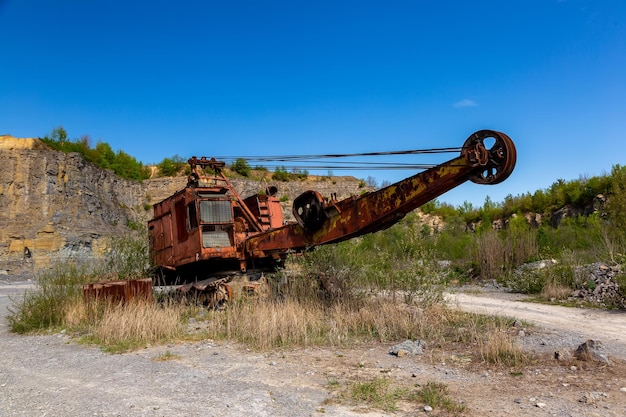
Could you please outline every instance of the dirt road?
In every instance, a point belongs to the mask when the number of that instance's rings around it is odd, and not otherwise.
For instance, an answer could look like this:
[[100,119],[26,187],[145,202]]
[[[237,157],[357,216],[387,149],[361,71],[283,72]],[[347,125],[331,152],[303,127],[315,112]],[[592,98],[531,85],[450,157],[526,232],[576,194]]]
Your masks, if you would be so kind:
[[[422,356],[397,357],[388,354],[390,345],[379,345],[349,349],[318,348],[277,351],[265,353],[251,352],[238,345],[211,341],[151,347],[133,353],[113,355],[77,344],[64,334],[41,336],[21,336],[10,333],[4,318],[10,295],[24,291],[25,284],[0,285],[0,416],[353,416],[382,416],[392,414],[327,403],[329,381],[367,380],[384,375],[401,386],[412,387],[432,381],[442,382],[449,388],[450,396],[466,405],[463,416],[626,416],[626,367],[624,363],[624,313],[608,313],[537,305],[456,293],[453,301],[461,308],[487,313],[495,313],[538,322],[537,331],[530,329],[523,342],[532,350],[546,350],[546,356],[520,373],[479,363],[471,363],[462,355],[433,350]],[[549,350],[561,344],[572,348],[589,337],[602,339],[614,355],[614,365],[608,368],[592,364],[561,365],[549,359]],[[400,404],[400,410],[392,415],[409,416],[424,415],[423,405]],[[157,360],[167,349],[176,359],[163,362]],[[436,410],[429,415],[445,415]]]
[[617,310],[606,311],[598,309],[574,308],[520,301],[525,297],[520,297],[513,294],[489,292],[475,294],[459,293],[447,294],[448,302],[466,311],[493,315],[506,316],[530,322],[551,334],[556,332],[563,335],[563,339],[572,339],[572,341],[583,341],[590,339],[602,341],[611,354],[626,359],[626,312]]

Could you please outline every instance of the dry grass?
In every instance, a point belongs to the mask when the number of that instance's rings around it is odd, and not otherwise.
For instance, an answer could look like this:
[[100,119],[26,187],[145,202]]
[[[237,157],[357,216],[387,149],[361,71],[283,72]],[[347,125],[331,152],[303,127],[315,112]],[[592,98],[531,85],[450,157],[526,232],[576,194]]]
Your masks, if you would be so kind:
[[479,349],[482,359],[493,364],[504,366],[520,366],[529,363],[529,358],[522,348],[516,345],[511,334],[501,328],[494,328],[493,330],[486,333],[483,339],[479,341]]
[[532,231],[528,230],[513,230],[506,237],[502,237],[497,231],[490,231],[481,235],[477,240],[477,244],[475,256],[475,261],[479,266],[481,275],[483,279],[498,279],[538,254],[538,248],[535,237]]
[[544,300],[567,300],[570,295],[571,297],[572,291],[573,291],[571,287],[556,283],[549,283],[545,285],[540,294],[540,298]]
[[321,303],[292,300],[276,301],[267,300],[261,301],[250,300],[230,305],[226,311],[208,313],[201,336],[213,339],[226,339],[239,341],[254,349],[265,350],[282,347],[330,346],[348,347],[364,343],[386,343],[409,339],[423,339],[434,345],[442,345],[448,343],[461,343],[473,345],[486,338],[485,334],[507,328],[507,319],[477,315],[452,309],[440,304],[419,308],[385,298],[373,298],[361,301],[359,305],[335,303],[329,306]]
[[[63,324],[71,332],[84,334],[83,341],[100,345],[107,351],[120,352],[173,341],[206,338],[237,341],[257,350],[270,350],[274,348],[320,346],[349,347],[365,343],[393,343],[407,339],[428,341],[429,345],[442,347],[460,344],[472,348],[480,359],[499,365],[514,366],[526,363],[527,359],[521,349],[514,345],[512,337],[507,333],[510,323],[510,319],[484,316],[452,309],[443,304],[428,304],[422,308],[407,304],[391,297],[362,297],[359,301],[329,303],[318,299],[305,299],[247,298],[231,303],[225,311],[206,311],[193,306],[167,305],[139,302],[123,304],[95,303],[86,304],[81,297],[65,306]],[[190,334],[185,323],[189,316],[195,316],[197,322],[202,321],[201,330]]]
[[89,340],[100,344],[108,351],[124,351],[162,342],[179,339],[183,334],[183,307],[173,306],[165,308],[156,304],[143,302],[132,302],[125,304],[106,304],[100,307],[102,311],[100,316],[91,327]]

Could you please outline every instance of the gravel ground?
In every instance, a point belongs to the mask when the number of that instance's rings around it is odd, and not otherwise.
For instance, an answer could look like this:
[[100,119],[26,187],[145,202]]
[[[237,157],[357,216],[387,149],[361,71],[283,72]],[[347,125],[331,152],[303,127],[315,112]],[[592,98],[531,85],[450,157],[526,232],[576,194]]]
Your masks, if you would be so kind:
[[[544,322],[526,329],[518,339],[527,349],[535,352],[538,358],[535,363],[517,372],[471,361],[469,351],[444,352],[433,347],[420,356],[397,357],[388,354],[390,346],[376,345],[351,349],[295,349],[261,353],[249,351],[239,345],[209,341],[153,347],[126,354],[106,354],[97,349],[76,344],[67,335],[21,336],[10,333],[4,316],[12,294],[18,294],[29,285],[22,283],[0,284],[0,416],[323,416],[380,416],[392,414],[329,403],[328,381],[364,380],[385,374],[399,385],[411,387],[433,381],[444,382],[448,387],[452,398],[467,405],[462,416],[626,416],[626,374],[624,333],[615,335],[600,333],[602,317],[588,328],[580,325],[588,310],[557,307],[549,312],[536,313]],[[559,363],[550,358],[554,350],[562,347],[573,349],[588,338],[603,338],[612,361],[611,366],[588,362]],[[486,313],[497,313],[525,320],[526,312],[534,310],[531,303],[514,304],[512,311],[506,304],[520,301],[506,300],[505,305],[488,306],[496,295],[473,294],[455,300],[459,307],[470,310],[477,308]],[[424,415],[423,405],[401,404],[395,415]],[[603,315],[615,320],[603,327],[621,326],[626,322],[626,313]],[[583,315],[572,318],[552,324],[548,317],[559,317],[572,310]],[[157,360],[167,350],[175,357],[163,362]],[[436,409],[429,415],[447,415]]]

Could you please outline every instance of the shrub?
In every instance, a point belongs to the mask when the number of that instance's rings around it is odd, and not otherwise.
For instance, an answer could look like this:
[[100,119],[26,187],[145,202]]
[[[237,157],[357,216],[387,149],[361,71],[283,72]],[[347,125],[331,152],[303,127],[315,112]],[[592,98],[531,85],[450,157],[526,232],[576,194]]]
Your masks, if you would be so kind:
[[231,170],[247,178],[250,174],[251,168],[249,164],[246,159],[242,158],[237,158],[231,165]]
[[96,273],[100,276],[100,280],[112,280],[135,279],[144,277],[149,274],[150,266],[147,231],[143,226],[143,230],[124,236],[112,238],[109,243],[109,249],[107,253],[103,264],[95,268]]
[[141,181],[150,177],[149,170],[133,157],[120,150],[116,152],[113,151],[108,143],[99,141],[94,149],[90,147],[90,138],[86,135],[72,141],[68,139],[67,131],[61,126],[52,130],[51,134],[40,139],[53,149],[64,152],[76,152],[81,154],[86,160],[95,164],[99,167],[105,169],[111,169],[117,175],[123,178]]
[[159,171],[159,176],[163,177],[168,176],[175,176],[185,167],[187,163],[185,159],[179,155],[175,155],[170,158],[164,158],[161,162],[156,165]]
[[528,363],[529,359],[520,346],[515,345],[512,336],[507,332],[500,329],[494,329],[486,333],[480,344],[480,353],[483,360],[498,365],[502,365],[511,367],[524,365]]
[[72,309],[75,304],[83,300],[82,285],[93,281],[93,277],[85,266],[79,265],[72,260],[55,264],[53,268],[43,271],[35,277],[36,290],[25,292],[21,298],[13,300],[13,306],[9,308],[9,314],[7,318],[12,331],[20,334],[41,331],[65,325],[66,314]]
[[523,218],[515,218],[510,221],[508,228],[502,231],[489,230],[478,234],[476,241],[476,248],[474,260],[479,269],[481,277],[485,279],[501,279],[510,275],[515,268],[527,262],[537,258],[539,253],[537,244],[536,231],[526,224]]
[[272,175],[272,180],[285,182],[289,181],[289,174],[284,166],[280,166],[282,167],[277,167]]

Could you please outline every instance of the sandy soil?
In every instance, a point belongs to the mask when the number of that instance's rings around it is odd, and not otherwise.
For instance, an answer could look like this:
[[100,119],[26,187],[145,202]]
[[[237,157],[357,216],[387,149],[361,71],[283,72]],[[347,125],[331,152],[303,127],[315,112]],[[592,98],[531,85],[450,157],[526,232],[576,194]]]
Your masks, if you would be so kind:
[[[96,349],[75,344],[64,334],[41,336],[19,336],[9,332],[4,316],[11,296],[20,293],[27,284],[2,284],[0,291],[0,416],[319,416],[343,416],[424,415],[423,404],[400,404],[400,410],[394,413],[367,410],[347,404],[332,404],[328,381],[364,380],[386,374],[399,386],[412,387],[434,381],[446,383],[452,398],[466,404],[465,416],[626,416],[626,313],[549,306],[513,300],[510,295],[498,293],[459,293],[449,295],[451,304],[470,311],[510,316],[536,325],[524,327],[524,335],[516,339],[538,358],[533,364],[521,370],[500,369],[471,359],[471,352],[465,352],[462,346],[454,351],[445,352],[433,347],[427,349],[425,355],[398,357],[389,354],[390,345],[376,345],[352,349],[298,349],[263,353],[251,352],[238,345],[211,341],[154,347],[127,354],[111,355]],[[572,350],[589,338],[602,341],[611,361],[610,366],[600,363],[575,361],[559,362],[553,359],[554,351],[560,349]],[[177,356],[163,363],[156,359],[167,350]],[[436,409],[428,415],[448,415]]]

